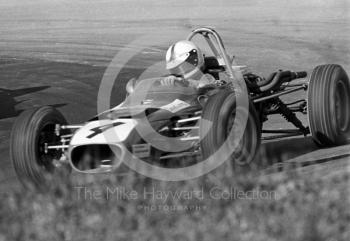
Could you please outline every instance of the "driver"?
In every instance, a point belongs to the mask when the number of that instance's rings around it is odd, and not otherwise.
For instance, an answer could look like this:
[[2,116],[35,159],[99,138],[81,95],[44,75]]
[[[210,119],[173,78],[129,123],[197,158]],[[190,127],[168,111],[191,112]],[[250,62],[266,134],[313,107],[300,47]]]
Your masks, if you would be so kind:
[[166,54],[166,69],[172,74],[161,80],[161,84],[167,86],[175,86],[177,82],[189,87],[198,88],[211,84],[215,84],[217,80],[210,74],[204,74],[203,72],[205,69],[204,56],[202,52],[192,41],[182,40],[170,46]]

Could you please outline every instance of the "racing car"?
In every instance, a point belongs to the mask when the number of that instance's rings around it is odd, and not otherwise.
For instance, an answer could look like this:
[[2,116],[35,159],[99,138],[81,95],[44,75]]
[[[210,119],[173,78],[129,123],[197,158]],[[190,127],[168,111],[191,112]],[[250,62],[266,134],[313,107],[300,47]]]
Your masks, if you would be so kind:
[[[328,64],[317,66],[308,78],[305,71],[296,72],[288,70],[278,70],[266,78],[250,73],[242,73],[242,66],[237,66],[226,52],[222,39],[214,29],[207,27],[201,27],[192,31],[187,39],[192,41],[195,36],[204,37],[213,55],[205,57],[206,71],[219,80],[224,73],[228,80],[199,89],[190,88],[180,84],[172,88],[158,84],[161,78],[128,81],[126,89],[128,93],[127,99],[117,106],[101,113],[82,124],[68,124],[63,115],[53,107],[46,106],[24,111],[15,121],[12,131],[10,143],[10,154],[16,172],[20,180],[41,185],[46,175],[67,165],[77,172],[88,173],[114,172],[129,154],[138,159],[156,165],[164,165],[170,161],[186,157],[197,162],[210,158],[218,152],[228,154],[222,158],[244,165],[257,161],[256,157],[262,138],[262,134],[277,134],[281,137],[302,135],[306,136],[310,134],[317,145],[323,147],[347,144],[350,134],[350,86],[348,77],[342,66],[335,64]],[[263,126],[269,115],[281,114],[286,120],[294,125],[296,129],[285,129],[265,130]],[[306,93],[305,98],[288,103],[281,100],[281,96],[287,95],[304,89]],[[245,109],[238,110],[238,99],[244,95],[242,90],[246,91]],[[297,112],[307,114],[308,126],[305,126],[297,116]],[[240,122],[237,111],[245,111],[246,119]],[[227,140],[240,131],[241,136],[233,141]],[[236,132],[233,131],[235,121],[242,124],[235,127]]]

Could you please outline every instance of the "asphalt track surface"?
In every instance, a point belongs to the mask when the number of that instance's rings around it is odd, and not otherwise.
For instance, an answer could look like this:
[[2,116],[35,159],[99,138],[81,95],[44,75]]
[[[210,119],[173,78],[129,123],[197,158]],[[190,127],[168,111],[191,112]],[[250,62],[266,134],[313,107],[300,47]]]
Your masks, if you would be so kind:
[[[80,1],[73,2],[56,0],[49,4],[44,1],[29,4],[18,0],[11,3],[0,1],[1,16],[0,21],[0,155],[1,159],[0,178],[0,193],[19,186],[9,158],[9,146],[10,130],[15,119],[23,110],[37,106],[50,105],[57,107],[71,123],[83,122],[96,114],[97,95],[100,82],[106,68],[114,56],[127,47],[129,51],[134,51],[129,43],[145,35],[152,35],[152,45],[145,43],[135,55],[123,68],[112,91],[111,105],[118,104],[124,97],[125,82],[141,73],[156,61],[161,61],[164,57],[166,48],[173,42],[185,37],[194,27],[208,25],[215,27],[224,40],[228,52],[236,55],[238,63],[248,65],[254,72],[264,76],[279,69],[304,70],[311,71],[317,64],[334,63],[341,64],[350,73],[350,53],[349,8],[346,2],[312,1],[307,5],[292,4],[287,1],[267,1],[263,8],[257,1],[239,1],[239,4],[224,0],[214,5],[211,1],[173,1],[169,0],[158,3],[152,0],[140,1],[102,1],[101,3]],[[322,149],[317,148],[309,137],[298,137],[264,142],[261,152],[271,163],[265,170],[272,173],[287,165],[301,168],[306,172],[322,170],[325,176],[333,175],[345,171],[349,172],[350,158],[350,146]],[[291,128],[282,118],[273,117],[266,123],[265,128]],[[304,98],[305,93],[301,91],[286,99]],[[159,75],[163,74],[165,70],[159,70]],[[304,115],[302,119],[306,124],[306,119]],[[134,2],[138,7],[132,7]]]

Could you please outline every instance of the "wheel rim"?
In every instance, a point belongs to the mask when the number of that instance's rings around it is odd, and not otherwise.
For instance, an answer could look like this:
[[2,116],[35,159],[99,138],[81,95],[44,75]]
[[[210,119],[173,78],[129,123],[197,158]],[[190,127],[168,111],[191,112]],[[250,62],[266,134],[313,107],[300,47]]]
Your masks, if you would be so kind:
[[339,81],[337,84],[335,95],[335,112],[336,120],[337,124],[342,132],[344,132],[348,131],[348,128],[350,120],[350,99],[348,89],[346,85],[345,85],[343,81]]
[[37,164],[46,171],[53,173],[52,172],[57,168],[54,164],[54,159],[58,160],[59,159],[61,154],[62,154],[60,150],[48,150],[47,154],[46,152],[45,154],[45,143],[48,143],[50,145],[60,144],[59,141],[60,141],[60,137],[55,135],[55,125],[57,124],[52,123],[48,123],[40,130],[39,135],[37,147]]

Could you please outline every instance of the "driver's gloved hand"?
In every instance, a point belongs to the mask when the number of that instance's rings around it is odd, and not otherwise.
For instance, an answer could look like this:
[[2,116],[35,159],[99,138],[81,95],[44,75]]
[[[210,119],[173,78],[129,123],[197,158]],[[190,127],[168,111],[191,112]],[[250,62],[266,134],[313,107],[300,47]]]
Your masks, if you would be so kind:
[[160,81],[161,85],[166,86],[175,86],[176,84],[176,82],[184,82],[184,79],[182,77],[178,77],[173,75],[171,75],[166,77]]

